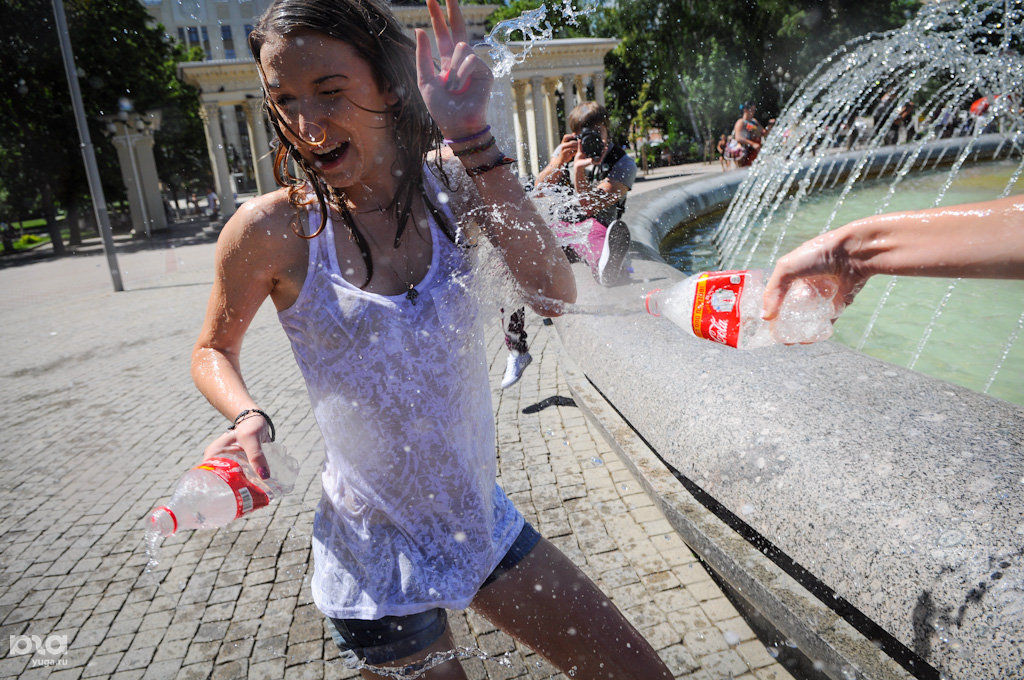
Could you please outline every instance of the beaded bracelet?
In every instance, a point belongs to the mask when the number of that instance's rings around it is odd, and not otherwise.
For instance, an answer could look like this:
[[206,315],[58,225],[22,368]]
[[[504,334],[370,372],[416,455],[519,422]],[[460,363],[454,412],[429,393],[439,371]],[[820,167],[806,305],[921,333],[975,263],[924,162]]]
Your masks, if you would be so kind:
[[466,170],[467,175],[471,177],[480,175],[496,168],[514,163],[515,159],[502,155],[497,159],[490,163],[472,168]]
[[461,150],[452,150],[457,157],[462,157],[467,156],[487,150],[496,144],[496,139],[492,136],[488,141],[480,145]]
[[245,409],[236,416],[231,426],[228,427],[228,430],[234,430],[239,423],[255,414],[263,417],[270,428],[270,441],[274,442],[276,438],[276,429],[271,419],[267,413],[259,409]]
[[481,137],[491,131],[491,125],[486,125],[483,129],[478,132],[463,138],[452,139],[446,138],[442,140],[446,145],[465,143]]

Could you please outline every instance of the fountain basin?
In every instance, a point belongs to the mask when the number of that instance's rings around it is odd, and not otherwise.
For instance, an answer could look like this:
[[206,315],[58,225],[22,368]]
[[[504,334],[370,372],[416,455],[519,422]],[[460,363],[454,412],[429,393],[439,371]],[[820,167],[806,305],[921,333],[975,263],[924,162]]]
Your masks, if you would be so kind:
[[[613,289],[599,289],[584,270],[577,278],[582,304],[613,300],[638,312],[623,316],[569,315],[555,321],[562,343],[584,379],[629,427],[606,426],[616,440],[635,432],[673,475],[678,486],[648,485],[686,540],[716,571],[813,658],[827,657],[826,671],[838,678],[851,667],[862,677],[900,677],[888,666],[869,663],[876,640],[906,675],[950,678],[1021,677],[1024,653],[1024,409],[881,361],[833,343],[743,352],[695,339],[666,321],[642,314],[638,301],[642,292],[683,277],[657,257],[658,243],[679,222],[722,207],[743,178],[741,172],[681,184],[631,201],[625,218],[639,247],[635,277],[649,280]],[[702,532],[684,519],[682,500],[696,498],[733,533]],[[860,642],[843,650],[829,635],[839,620],[861,632]],[[771,589],[782,563],[801,584],[798,595]],[[775,558],[758,569],[749,546],[762,547]],[[838,171],[859,153],[830,157]],[[942,140],[934,146],[950,149],[964,140]],[[648,478],[658,470],[633,463]]]

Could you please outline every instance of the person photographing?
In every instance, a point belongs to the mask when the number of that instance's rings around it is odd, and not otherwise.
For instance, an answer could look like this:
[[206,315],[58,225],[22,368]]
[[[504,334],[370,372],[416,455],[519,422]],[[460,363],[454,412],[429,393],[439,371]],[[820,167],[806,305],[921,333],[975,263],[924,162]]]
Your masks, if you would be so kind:
[[[621,146],[610,143],[609,116],[604,106],[593,100],[576,105],[566,118],[570,133],[565,134],[536,180],[536,190],[542,194],[546,188],[559,187],[571,193],[571,198],[559,211],[560,220],[551,226],[558,237],[574,236],[579,240],[566,247],[566,254],[572,262],[584,261],[589,265],[596,281],[602,286],[614,286],[625,280],[625,262],[631,241],[628,227],[621,219],[625,209],[627,195],[637,176],[637,165]],[[528,350],[524,308],[520,307],[509,317],[505,327],[505,340],[509,353],[502,383],[503,389],[516,383],[532,359]]]

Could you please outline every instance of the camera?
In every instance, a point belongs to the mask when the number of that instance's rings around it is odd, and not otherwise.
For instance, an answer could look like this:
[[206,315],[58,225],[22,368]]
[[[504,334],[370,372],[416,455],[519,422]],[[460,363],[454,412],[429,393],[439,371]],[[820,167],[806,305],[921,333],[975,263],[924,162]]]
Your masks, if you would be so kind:
[[595,128],[583,128],[576,137],[579,140],[582,152],[587,158],[598,158],[603,152],[605,146],[600,131]]

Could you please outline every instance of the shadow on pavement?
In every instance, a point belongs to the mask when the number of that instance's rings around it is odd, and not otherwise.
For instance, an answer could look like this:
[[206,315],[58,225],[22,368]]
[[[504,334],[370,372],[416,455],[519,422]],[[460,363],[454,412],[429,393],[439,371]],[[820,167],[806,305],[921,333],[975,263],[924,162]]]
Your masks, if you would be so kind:
[[522,409],[522,413],[527,414],[531,414],[539,412],[551,406],[569,406],[576,407],[577,405],[572,398],[556,395],[554,395],[534,404],[527,406]]

